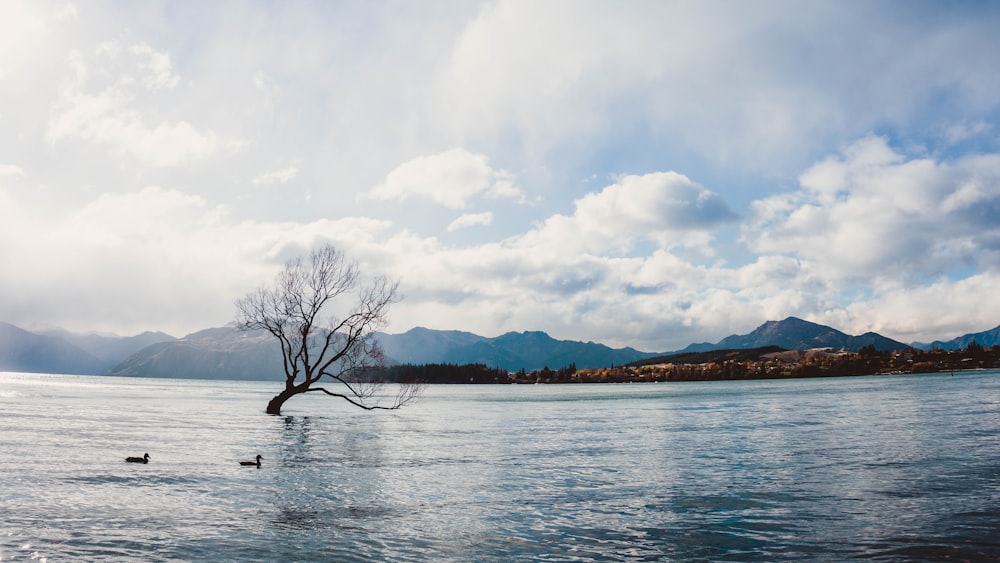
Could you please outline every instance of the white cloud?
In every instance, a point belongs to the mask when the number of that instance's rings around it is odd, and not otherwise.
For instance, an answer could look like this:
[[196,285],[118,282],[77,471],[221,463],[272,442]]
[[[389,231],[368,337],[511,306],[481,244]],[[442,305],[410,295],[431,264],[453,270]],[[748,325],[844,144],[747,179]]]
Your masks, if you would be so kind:
[[24,171],[19,167],[15,165],[7,164],[0,163],[0,178],[7,177],[21,177],[25,175]]
[[[96,52],[100,60],[110,64],[105,68],[99,67],[96,73],[92,72],[83,54],[78,51],[72,52],[68,59],[71,75],[61,89],[58,99],[52,104],[46,138],[52,144],[74,138],[111,147],[115,154],[129,154],[143,163],[158,167],[177,166],[204,158],[218,151],[223,144],[212,131],[202,132],[186,120],[150,119],[138,109],[140,93],[129,70],[139,70],[141,82],[146,88],[155,90],[174,87],[179,79],[172,71],[169,56],[142,43],[135,44],[126,50],[117,42],[107,42],[98,46]],[[111,71],[122,72],[106,87],[88,88],[93,74],[104,75]],[[122,56],[126,54],[126,68],[118,69],[115,64]]]
[[80,13],[75,4],[67,3],[56,8],[53,14],[56,20],[64,20],[76,18]]
[[0,4],[0,81],[5,80],[8,75],[15,71],[25,67],[30,68],[32,63],[30,48],[37,48],[35,42],[45,34],[47,28],[43,12],[38,3],[20,0],[8,0]]
[[256,88],[260,90],[264,90],[270,86],[270,80],[266,74],[262,70],[257,70],[253,76],[253,83]]
[[961,158],[953,162],[939,162],[926,158],[909,158],[891,149],[884,138],[869,137],[847,147],[841,156],[824,160],[801,175],[800,190],[765,198],[754,203],[752,216],[744,228],[743,238],[754,252],[790,255],[809,262],[822,277],[831,281],[877,283],[883,280],[909,279],[914,283],[987,260],[994,253],[980,242],[1000,236],[1000,155]]
[[172,66],[169,54],[155,49],[144,43],[139,43],[131,46],[130,51],[136,58],[136,63],[143,76],[142,81],[145,86],[150,89],[167,89],[175,87],[180,82],[180,77],[173,72]]
[[951,143],[957,143],[988,134],[992,132],[993,127],[990,123],[981,120],[973,122],[962,122],[953,124],[945,128],[944,133],[945,139]]
[[573,216],[553,215],[540,228],[525,235],[519,240],[519,244],[532,247],[550,247],[555,253],[572,249],[576,251],[602,252],[612,248],[625,250],[637,239],[652,240],[665,247],[680,246],[704,246],[708,240],[708,231],[718,225],[735,219],[735,215],[718,196],[684,176],[673,172],[661,172],[637,176],[627,176],[598,193],[589,193],[575,202]]
[[924,286],[886,290],[871,298],[854,302],[844,308],[845,315],[831,318],[841,326],[857,334],[870,330],[890,335],[904,342],[946,340],[970,333],[992,329],[1000,323],[1000,303],[993,296],[1000,285],[1000,273],[991,271],[977,274],[958,280],[943,279]]
[[450,223],[447,228],[447,232],[452,232],[473,226],[482,225],[488,225],[492,223],[493,219],[493,214],[490,212],[481,212],[483,213],[471,214],[464,214]]
[[[518,151],[522,159],[547,165],[557,158],[589,160],[577,151],[615,151],[623,135],[633,140],[631,161],[646,164],[693,153],[706,163],[704,170],[775,175],[806,164],[833,144],[887,127],[916,132],[939,127],[942,121],[977,123],[970,115],[995,115],[999,102],[990,94],[1000,83],[1000,66],[987,54],[1000,47],[1000,40],[991,31],[998,19],[991,9],[953,18],[929,10],[902,20],[883,7],[824,2],[767,9],[739,3],[672,3],[636,3],[624,6],[595,2],[524,2],[503,0],[485,4],[456,39],[453,51],[436,76],[438,117],[460,137],[497,150]],[[702,171],[678,166],[670,159],[670,166],[692,174]]]
[[[615,103],[635,85],[636,72],[657,73],[659,69],[647,65],[647,61],[658,59],[650,28],[632,10],[595,3],[584,6],[557,3],[494,2],[482,5],[477,17],[470,22],[456,39],[450,58],[438,74],[436,86],[440,89],[441,119],[453,126],[459,134],[485,141],[509,135],[529,154],[546,152],[558,145],[592,139],[608,125],[612,114],[603,110],[607,104]],[[601,41],[600,37],[616,37],[615,41]]]
[[405,201],[410,198],[426,199],[452,209],[463,209],[472,198],[481,195],[498,198],[523,199],[523,194],[513,181],[513,176],[507,171],[494,169],[490,166],[488,157],[459,148],[433,155],[415,158],[397,167],[387,175],[384,181],[369,192],[369,197],[381,200]]
[[220,326],[233,318],[232,301],[262,283],[267,282],[287,259],[306,251],[323,240],[330,240],[349,250],[367,247],[389,226],[387,222],[369,219],[320,220],[309,223],[232,221],[225,208],[209,205],[202,197],[157,187],[146,187],[136,192],[101,195],[81,207],[58,216],[40,216],[0,189],[0,238],[6,274],[0,282],[0,294],[21,296],[17,300],[0,300],[0,319],[24,326],[53,318],[69,329],[133,333],[145,330],[165,330],[178,336],[210,326]]
[[291,165],[263,173],[252,179],[251,183],[255,185],[279,184],[283,184],[293,179],[298,175],[299,171],[298,167]]
[[[18,200],[4,190],[3,186],[0,184],[0,249],[17,248],[17,243],[18,239],[14,236],[26,226],[30,224],[30,218],[23,210]],[[8,256],[7,252],[3,252],[5,256]]]
[[44,30],[45,26],[43,14],[34,3],[21,0],[11,0],[0,5],[0,52],[15,49],[18,42],[26,35]]
[[[133,72],[137,72],[140,78],[139,82],[149,90],[173,89],[180,81],[180,77],[174,72],[169,53],[154,48],[143,42],[125,45],[119,40],[103,41],[95,47],[94,52],[105,66],[98,71],[109,74],[121,73],[117,79],[119,83],[130,84],[134,81]],[[74,66],[84,64],[78,52],[75,56]]]

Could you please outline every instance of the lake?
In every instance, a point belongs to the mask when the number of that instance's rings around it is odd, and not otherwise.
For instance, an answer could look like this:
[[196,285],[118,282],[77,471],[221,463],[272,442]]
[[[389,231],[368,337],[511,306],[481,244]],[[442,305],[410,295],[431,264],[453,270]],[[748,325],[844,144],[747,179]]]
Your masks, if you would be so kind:
[[[0,561],[345,561],[842,560],[855,557],[890,560],[1000,559],[1000,371],[773,381],[530,386],[430,386],[417,403],[393,412],[364,412],[332,397],[296,397],[285,405],[285,417],[268,416],[262,411],[280,383],[121,378],[0,373]],[[148,465],[124,463],[124,457],[150,453]],[[263,455],[262,468],[240,466],[237,461]]]

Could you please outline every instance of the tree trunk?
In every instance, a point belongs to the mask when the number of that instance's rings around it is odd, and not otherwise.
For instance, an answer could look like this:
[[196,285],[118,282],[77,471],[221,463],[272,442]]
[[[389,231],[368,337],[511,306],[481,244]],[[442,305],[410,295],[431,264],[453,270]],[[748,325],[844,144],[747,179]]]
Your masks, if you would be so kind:
[[287,388],[280,393],[272,398],[268,403],[266,410],[266,414],[276,415],[280,415],[280,409],[287,400],[299,392],[299,391],[294,388]]

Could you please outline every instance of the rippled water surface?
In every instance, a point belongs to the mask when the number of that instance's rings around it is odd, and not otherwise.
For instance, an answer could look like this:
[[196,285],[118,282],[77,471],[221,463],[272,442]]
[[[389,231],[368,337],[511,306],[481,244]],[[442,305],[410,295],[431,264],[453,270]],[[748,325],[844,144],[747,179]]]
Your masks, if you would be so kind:
[[[267,416],[262,409],[279,384],[114,378],[0,373],[0,560],[272,561],[283,560],[498,561],[521,560],[840,560],[857,557],[893,560],[1000,559],[1000,372],[970,373],[777,381],[616,385],[510,386],[433,386],[418,403],[397,412],[363,412],[328,397],[297,397],[286,404],[286,417]],[[124,463],[125,455],[151,454],[149,465]],[[261,469],[238,466],[258,453],[265,458]]]

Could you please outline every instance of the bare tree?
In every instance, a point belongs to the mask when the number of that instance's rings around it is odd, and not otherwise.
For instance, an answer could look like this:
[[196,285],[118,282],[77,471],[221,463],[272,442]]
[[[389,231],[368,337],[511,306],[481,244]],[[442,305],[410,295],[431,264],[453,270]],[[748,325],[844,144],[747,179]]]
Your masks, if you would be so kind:
[[[373,333],[384,327],[389,306],[395,300],[398,283],[381,276],[373,278],[367,285],[360,285],[358,266],[329,244],[312,251],[308,261],[298,258],[288,261],[272,286],[262,286],[236,302],[237,313],[236,327],[242,330],[266,330],[279,341],[283,358],[285,381],[284,389],[268,402],[266,413],[278,415],[286,400],[300,393],[319,392],[344,399],[362,409],[397,409],[416,398],[422,386],[402,383],[392,402],[385,405],[378,400],[379,382],[366,374],[384,364],[384,355]],[[342,302],[351,298],[353,302],[349,307]],[[324,387],[326,383],[337,386],[333,388]]]

